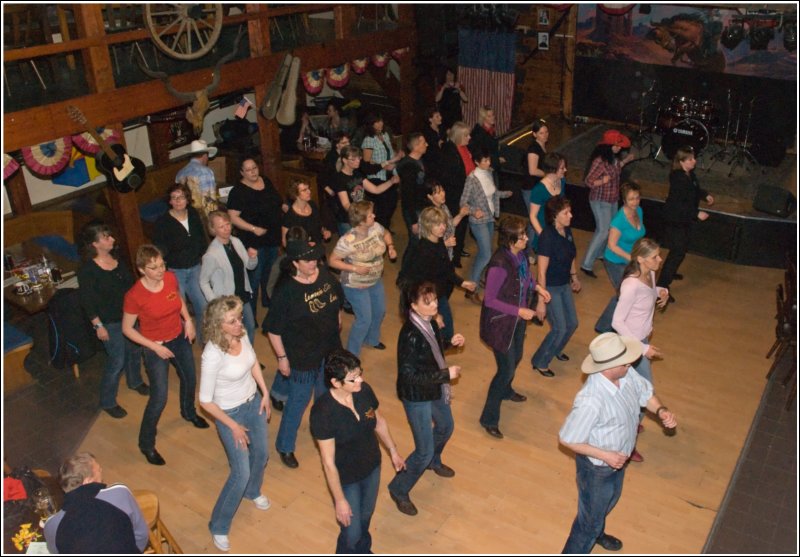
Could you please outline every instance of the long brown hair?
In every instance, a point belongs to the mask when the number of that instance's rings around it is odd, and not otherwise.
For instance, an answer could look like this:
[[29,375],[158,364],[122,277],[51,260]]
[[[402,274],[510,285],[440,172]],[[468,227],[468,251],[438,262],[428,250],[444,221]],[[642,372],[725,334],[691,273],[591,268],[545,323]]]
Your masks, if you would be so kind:
[[631,251],[631,260],[626,267],[623,278],[630,276],[641,276],[641,268],[638,261],[638,257],[646,258],[648,257],[660,249],[660,245],[656,241],[646,237],[643,237],[636,241]]

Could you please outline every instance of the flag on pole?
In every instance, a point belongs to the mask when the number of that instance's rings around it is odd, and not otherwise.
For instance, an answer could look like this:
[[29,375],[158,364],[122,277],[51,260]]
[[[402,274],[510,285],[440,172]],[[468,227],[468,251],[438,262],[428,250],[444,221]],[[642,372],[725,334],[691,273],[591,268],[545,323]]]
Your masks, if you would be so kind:
[[477,122],[479,108],[485,105],[493,108],[496,118],[497,135],[504,133],[509,127],[511,119],[515,84],[515,69],[516,33],[497,32],[466,29],[459,29],[458,79],[470,101],[463,108],[464,121],[471,127]]
[[242,97],[235,112],[235,116],[239,118],[245,118],[250,107],[253,106],[251,102],[246,97]]

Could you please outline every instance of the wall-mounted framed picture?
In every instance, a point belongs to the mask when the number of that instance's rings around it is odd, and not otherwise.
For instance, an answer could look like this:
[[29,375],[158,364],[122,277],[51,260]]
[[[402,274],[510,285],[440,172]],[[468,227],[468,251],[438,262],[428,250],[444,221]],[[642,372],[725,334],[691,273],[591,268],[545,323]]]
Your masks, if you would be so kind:
[[538,32],[538,42],[537,42],[539,50],[549,50],[549,34],[546,32]]
[[548,27],[550,23],[549,13],[549,9],[543,8],[538,9],[538,25],[541,27]]

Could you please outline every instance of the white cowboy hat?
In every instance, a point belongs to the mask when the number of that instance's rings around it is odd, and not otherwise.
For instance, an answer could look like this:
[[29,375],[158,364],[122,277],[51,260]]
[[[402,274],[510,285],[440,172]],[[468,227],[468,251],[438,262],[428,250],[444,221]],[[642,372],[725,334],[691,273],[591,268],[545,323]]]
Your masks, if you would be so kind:
[[642,343],[637,339],[633,337],[621,336],[615,333],[603,333],[595,338],[589,345],[590,355],[585,358],[581,366],[582,371],[587,374],[599,372],[621,365],[633,363],[642,356]]
[[201,153],[207,153],[210,159],[216,156],[218,149],[213,146],[209,146],[205,140],[193,140],[189,150],[189,154],[195,155]]

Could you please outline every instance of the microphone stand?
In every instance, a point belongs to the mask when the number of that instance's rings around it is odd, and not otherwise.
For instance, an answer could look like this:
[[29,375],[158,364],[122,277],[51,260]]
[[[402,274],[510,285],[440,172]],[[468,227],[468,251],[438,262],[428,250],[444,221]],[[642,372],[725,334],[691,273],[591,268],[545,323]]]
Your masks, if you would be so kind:
[[[752,97],[750,103],[746,129],[744,140],[736,144],[734,152],[729,162],[730,166],[730,171],[727,177],[731,177],[736,167],[740,165],[747,172],[751,171],[750,163],[757,165],[759,164],[748,148],[748,142],[750,126],[752,118],[753,108],[755,97]],[[739,122],[737,118],[737,127],[736,134],[738,138]],[[741,110],[741,102],[740,104],[740,112]],[[762,168],[762,173],[765,171]]]

